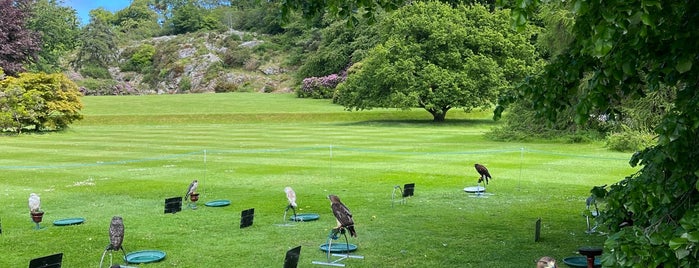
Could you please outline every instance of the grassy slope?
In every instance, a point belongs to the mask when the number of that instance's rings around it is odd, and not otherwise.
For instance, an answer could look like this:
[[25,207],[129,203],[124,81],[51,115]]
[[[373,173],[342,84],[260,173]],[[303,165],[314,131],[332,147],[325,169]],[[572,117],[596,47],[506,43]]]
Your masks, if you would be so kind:
[[[354,213],[359,238],[350,240],[367,259],[344,262],[353,267],[534,267],[533,260],[544,254],[562,259],[584,245],[601,245],[604,237],[586,235],[582,211],[589,187],[613,182],[634,171],[627,164],[628,155],[606,151],[598,144],[502,143],[485,140],[483,135],[492,125],[489,112],[469,113],[450,111],[445,124],[433,124],[427,112],[383,110],[348,112],[323,100],[299,100],[288,94],[239,94],[85,97],[85,119],[66,132],[0,138],[0,218],[2,225],[0,267],[21,267],[35,257],[63,251],[65,267],[95,267],[108,240],[108,226],[112,215],[123,215],[126,228],[125,248],[129,251],[158,248],[169,254],[165,260],[145,267],[280,267],[286,250],[303,245],[299,267],[310,267],[313,260],[325,260],[325,255],[318,249],[335,223],[325,195],[336,193]],[[174,214],[162,214],[163,198],[182,195],[193,178],[200,179],[201,209]],[[302,212],[321,214],[320,220],[280,228],[285,204],[283,189],[288,184],[296,190]],[[472,198],[461,190],[476,183],[477,174],[473,168],[475,161],[487,165],[495,178],[488,188],[489,198]],[[30,192],[40,193],[46,214],[42,230],[34,231],[25,203]],[[416,182],[416,195],[405,204],[391,205],[392,186]],[[253,227],[239,230],[240,211],[249,208],[257,210]],[[79,226],[52,227],[52,220],[83,216],[87,221]],[[543,222],[542,241],[533,243],[533,222],[541,216]],[[233,205],[221,208],[203,207],[203,202],[228,198]]]

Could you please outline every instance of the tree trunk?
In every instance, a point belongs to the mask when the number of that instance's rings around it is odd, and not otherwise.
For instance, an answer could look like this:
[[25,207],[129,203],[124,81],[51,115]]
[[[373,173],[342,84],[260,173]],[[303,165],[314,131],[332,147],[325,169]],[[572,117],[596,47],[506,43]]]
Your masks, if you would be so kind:
[[448,108],[444,108],[442,109],[429,109],[428,111],[432,114],[433,118],[433,122],[443,122],[445,121],[446,113],[448,110]]

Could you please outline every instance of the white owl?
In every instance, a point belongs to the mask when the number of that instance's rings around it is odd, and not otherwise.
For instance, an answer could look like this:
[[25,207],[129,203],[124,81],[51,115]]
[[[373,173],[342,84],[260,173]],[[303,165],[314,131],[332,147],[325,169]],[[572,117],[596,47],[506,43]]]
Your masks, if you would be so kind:
[[28,200],[28,205],[31,213],[39,212],[40,210],[40,198],[37,194],[33,193],[31,193]]
[[286,187],[284,190],[286,193],[287,198],[289,202],[289,205],[295,208],[297,207],[296,200],[296,195],[294,191],[291,187]]

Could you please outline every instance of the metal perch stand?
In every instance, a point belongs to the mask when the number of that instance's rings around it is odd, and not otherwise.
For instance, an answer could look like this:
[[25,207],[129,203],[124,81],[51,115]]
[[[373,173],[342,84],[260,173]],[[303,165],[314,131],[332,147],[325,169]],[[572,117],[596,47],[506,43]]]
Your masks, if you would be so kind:
[[[354,255],[350,255],[350,245],[348,242],[347,233],[348,231],[344,227],[340,227],[332,230],[328,236],[327,241],[326,261],[314,261],[311,263],[315,264],[331,266],[340,267],[345,267],[345,264],[339,262],[349,258],[352,259],[364,259],[364,256]],[[339,234],[343,235],[345,239],[345,244],[347,248],[346,254],[331,253],[332,241],[339,239]],[[341,257],[335,260],[331,260],[331,256]]]
[[[110,258],[109,261],[109,266],[111,267],[113,264],[113,258],[112,251],[118,251],[118,249],[113,249],[110,244],[104,251],[101,258],[99,267],[102,268],[103,263],[105,255],[106,255],[107,251],[109,251]],[[124,260],[126,260],[126,255],[125,251],[122,246],[121,251],[123,252],[124,256]]]
[[297,214],[294,207],[290,204],[285,208],[283,218],[283,222],[282,226],[292,226],[294,225],[287,222],[288,221],[287,214],[289,209],[291,209],[293,212],[293,217],[294,221],[298,220]]
[[[589,234],[595,233],[598,226],[597,222],[593,227],[591,227],[590,216],[595,217],[599,216],[599,211],[597,205],[593,196],[591,196],[587,198],[586,203],[586,208],[587,210],[585,214],[586,221],[587,227],[586,233]],[[591,206],[594,206],[594,212],[592,209],[591,211]]]
[[397,186],[394,186],[392,194],[392,208],[394,205],[395,201],[397,192],[400,193],[401,199],[399,202],[402,204],[406,203],[405,202],[405,198],[403,198],[403,191],[399,185],[395,185]]

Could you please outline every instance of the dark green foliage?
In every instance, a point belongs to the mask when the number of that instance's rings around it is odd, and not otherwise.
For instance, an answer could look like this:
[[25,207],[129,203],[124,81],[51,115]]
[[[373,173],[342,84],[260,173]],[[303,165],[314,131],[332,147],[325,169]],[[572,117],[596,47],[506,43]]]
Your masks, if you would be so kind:
[[101,66],[90,65],[86,65],[81,67],[79,71],[82,76],[91,78],[100,79],[111,79],[112,77],[108,69]]
[[253,7],[241,10],[233,11],[228,15],[230,19],[230,26],[234,29],[263,33],[264,34],[279,34],[284,32],[284,28],[282,25],[278,15],[278,3],[265,1],[266,2]]
[[178,8],[174,12],[171,20],[172,34],[181,34],[199,31],[202,30],[214,30],[222,28],[223,26],[220,21],[213,17],[208,10],[199,7],[191,3]]
[[148,7],[148,1],[144,0],[135,0],[127,7],[118,11],[114,14],[113,20],[107,21],[111,24],[115,25],[119,32],[128,39],[135,40],[139,40],[155,36],[161,31],[160,26],[158,23],[158,17],[157,13]]
[[524,104],[527,102],[518,102],[512,106],[504,119],[506,123],[501,126],[492,128],[486,135],[490,140],[505,141],[517,141],[548,140],[561,141],[571,143],[577,143],[601,140],[610,127],[611,123],[598,120],[590,120],[586,125],[576,125],[572,120],[572,109],[566,113],[559,113],[555,121],[550,121],[537,115],[536,111],[534,111],[531,104]]
[[90,23],[83,28],[80,40],[80,45],[76,59],[72,62],[73,66],[79,69],[83,66],[91,66],[104,68],[108,68],[117,58],[115,49],[117,46],[115,36],[109,24],[96,17],[91,17]]
[[348,28],[344,23],[336,22],[321,30],[319,35],[312,35],[305,45],[307,52],[303,64],[297,71],[296,76],[299,81],[309,77],[317,77],[324,76],[339,72],[347,68],[349,64],[362,60],[365,52],[369,50],[377,44],[384,41],[377,32],[377,25],[366,25],[363,27]]
[[[554,118],[556,113],[571,106],[576,110],[576,122],[581,123],[589,119],[590,112],[603,111],[614,116],[623,115],[621,104],[625,101],[642,98],[649,92],[659,92],[676,89],[676,95],[654,131],[658,136],[656,144],[633,155],[630,165],[641,167],[639,171],[604,189],[594,189],[593,193],[606,203],[597,221],[610,229],[602,265],[612,267],[696,267],[699,262],[699,227],[696,223],[699,218],[699,192],[696,187],[699,176],[699,162],[695,161],[699,156],[699,71],[696,65],[699,53],[699,32],[694,29],[699,23],[699,1],[672,1],[610,0],[605,1],[574,1],[570,8],[575,14],[575,24],[572,31],[573,39],[568,49],[545,67],[543,72],[521,88],[520,95],[535,104],[535,109],[548,118]],[[542,1],[514,0],[508,3],[514,7],[513,20],[517,25],[522,25]],[[622,228],[619,224],[630,218],[634,226]]]
[[66,55],[77,46],[80,32],[78,18],[75,10],[69,7],[62,5],[61,1],[51,0],[35,0],[32,5],[32,15],[28,22],[27,27],[41,34],[41,49],[38,53],[37,61],[29,67],[30,71],[51,73],[60,71],[63,69],[60,65],[60,59]]
[[501,10],[491,13],[481,5],[453,7],[436,2],[417,3],[403,7],[380,22],[379,34],[384,42],[372,48],[364,59],[351,67],[346,81],[338,86],[334,100],[348,109],[357,110],[370,109],[378,107],[408,109],[420,107],[430,113],[436,122],[444,121],[447,112],[453,108],[461,108],[467,111],[476,108],[490,108],[500,94],[511,89],[517,82],[535,70],[538,65],[538,59],[534,47],[528,42],[533,32],[516,32],[509,25],[509,12]]

